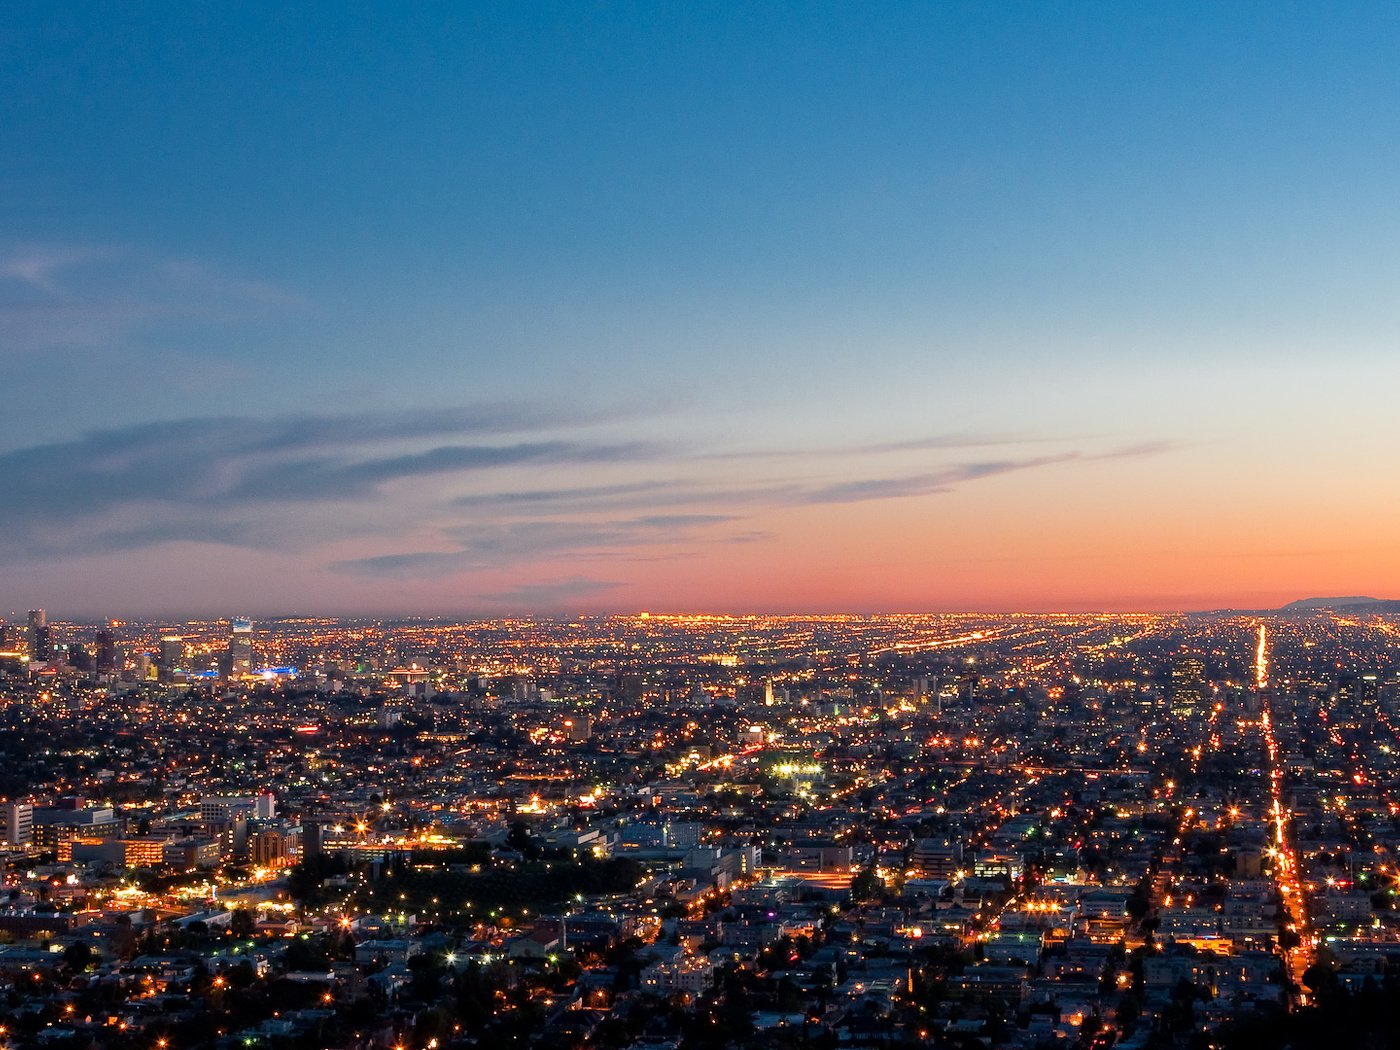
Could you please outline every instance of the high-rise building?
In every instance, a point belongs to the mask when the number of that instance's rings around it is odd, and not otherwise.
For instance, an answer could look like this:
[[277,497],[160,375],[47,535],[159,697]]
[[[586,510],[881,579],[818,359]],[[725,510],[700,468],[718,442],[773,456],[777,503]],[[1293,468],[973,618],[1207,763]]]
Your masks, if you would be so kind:
[[287,863],[296,849],[298,835],[291,829],[267,828],[249,836],[249,859],[254,865],[274,867]]
[[28,633],[29,653],[31,660],[40,661],[48,661],[52,656],[52,639],[51,630],[48,624],[45,610],[40,609],[28,611]]
[[201,799],[200,808],[200,816],[203,821],[232,819],[236,817],[246,818],[255,812],[257,805],[256,799],[243,796],[208,796]]
[[27,653],[27,646],[24,629],[17,625],[10,625],[0,624],[0,652],[11,654]]
[[1177,714],[1188,715],[1205,705],[1207,697],[1206,667],[1203,661],[1195,656],[1186,655],[1178,658],[1171,668],[1169,688],[1171,711]]
[[1336,693],[1339,703],[1349,713],[1359,715],[1372,711],[1377,707],[1380,691],[1379,675],[1347,672],[1339,675]]
[[592,720],[588,714],[575,713],[564,719],[562,723],[564,735],[569,742],[586,742],[592,735]]
[[100,629],[96,632],[95,641],[95,668],[98,673],[105,673],[117,670],[117,653],[114,635],[109,629]]
[[93,654],[82,644],[75,642],[59,649],[58,654],[62,660],[66,660],[69,665],[80,673],[89,674],[95,671],[95,662]]
[[327,824],[322,820],[302,818],[300,842],[301,851],[300,855],[302,860],[308,860],[321,855],[324,850],[324,841]]
[[251,674],[254,660],[253,641],[253,625],[250,619],[234,619],[231,623],[228,652],[230,677]]
[[30,803],[20,802],[0,802],[0,841],[9,846],[23,846],[31,843],[33,831],[33,807]]
[[184,641],[180,635],[164,635],[160,640],[159,660],[162,676],[168,679],[176,670],[180,669],[184,659]]

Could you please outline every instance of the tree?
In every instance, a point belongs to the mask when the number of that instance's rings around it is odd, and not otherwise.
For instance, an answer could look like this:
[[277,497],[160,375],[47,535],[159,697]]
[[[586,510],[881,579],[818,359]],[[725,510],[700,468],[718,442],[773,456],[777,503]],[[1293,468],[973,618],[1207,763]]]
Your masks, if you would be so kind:
[[1117,1022],[1120,1028],[1126,1033],[1130,1033],[1136,1026],[1141,1014],[1141,1009],[1135,997],[1131,993],[1126,993],[1120,998],[1117,1009]]
[[516,821],[511,824],[505,844],[528,858],[532,858],[538,854],[534,839],[528,824],[522,821]]
[[125,960],[130,958],[134,955],[138,941],[130,916],[125,914],[119,914],[115,921],[115,927],[109,946],[109,950],[120,959]]
[[315,904],[320,901],[322,887],[325,879],[337,875],[346,874],[347,868],[343,860],[322,855],[318,855],[308,858],[288,871],[288,887],[290,896],[301,904]]
[[84,940],[78,940],[64,948],[63,957],[65,965],[75,972],[83,972],[94,960],[94,952],[90,945]]
[[255,932],[256,926],[253,915],[245,908],[237,908],[231,914],[229,929],[232,936],[239,939],[250,938]]
[[321,972],[330,968],[330,961],[322,943],[304,938],[294,939],[288,946],[282,961],[289,971]]
[[881,889],[881,883],[872,866],[864,869],[854,876],[851,882],[850,890],[852,898],[857,901],[864,901],[872,899],[877,896]]
[[1127,899],[1125,903],[1126,909],[1130,917],[1136,922],[1141,922],[1149,912],[1151,906],[1150,899],[1140,886]]
[[1323,961],[1319,960],[1308,967],[1301,976],[1302,983],[1320,999],[1330,996],[1335,996],[1340,990],[1341,986],[1336,974],[1330,965]]

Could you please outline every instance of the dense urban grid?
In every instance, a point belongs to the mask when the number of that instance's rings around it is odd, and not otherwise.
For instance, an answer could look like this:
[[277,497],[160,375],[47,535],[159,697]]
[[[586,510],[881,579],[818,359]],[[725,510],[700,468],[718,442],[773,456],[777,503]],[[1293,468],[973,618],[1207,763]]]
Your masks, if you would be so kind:
[[1400,1027],[1395,974],[1400,974],[1400,619],[1387,604],[1300,604],[1273,613],[1196,615],[948,615],[865,617],[652,616],[471,622],[302,620],[84,624],[50,621],[41,610],[0,631],[0,828],[5,846],[0,924],[0,1046],[445,1048],[498,1046],[635,1048],[903,1046],[1006,1047],[1200,1047],[1390,1045]]

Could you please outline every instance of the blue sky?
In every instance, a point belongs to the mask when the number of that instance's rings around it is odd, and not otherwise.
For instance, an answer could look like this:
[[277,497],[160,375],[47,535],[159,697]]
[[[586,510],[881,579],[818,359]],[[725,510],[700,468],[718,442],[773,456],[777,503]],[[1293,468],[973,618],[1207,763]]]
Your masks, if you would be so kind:
[[[1390,5],[947,4],[738,5],[11,5],[0,33],[0,363],[0,486],[13,493],[1,607],[209,609],[224,607],[491,611],[511,596],[613,607],[940,607],[1250,600],[1299,587],[1400,585],[1397,559],[1359,579],[1373,535],[1315,528],[1277,541],[1283,569],[1167,586],[1207,551],[1247,552],[1237,519],[1261,504],[1294,523],[1307,516],[1300,490],[1339,499],[1371,482],[1353,453],[1394,454],[1398,445],[1373,400],[1395,376],[1399,13]],[[969,541],[998,523],[1072,494],[1075,519],[1133,531],[1197,505],[1210,520],[1179,523],[1160,575],[1126,564],[1083,573],[1094,547],[1047,540],[1041,528],[1002,537],[1010,567]],[[839,552],[857,531],[889,545],[949,516],[962,521],[896,568]],[[888,492],[862,521],[791,515],[792,492]],[[540,512],[484,510],[483,496],[589,488]],[[309,420],[341,440],[251,450],[259,432],[294,433]],[[724,592],[706,583],[748,560],[786,571]],[[821,557],[839,562],[828,592],[785,584]],[[148,457],[93,465],[100,448],[138,448]],[[394,572],[425,562],[443,567],[431,581]],[[474,454],[407,460],[449,446]],[[346,565],[381,567],[369,583]],[[999,484],[985,508],[972,490]]]

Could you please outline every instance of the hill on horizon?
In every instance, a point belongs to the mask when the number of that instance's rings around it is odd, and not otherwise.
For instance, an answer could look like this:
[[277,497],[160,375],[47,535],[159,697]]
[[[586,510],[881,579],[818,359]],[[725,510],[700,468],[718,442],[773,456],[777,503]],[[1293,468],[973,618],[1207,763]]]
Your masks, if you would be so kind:
[[1365,608],[1377,611],[1400,611],[1400,600],[1378,598],[1362,596],[1350,596],[1346,597],[1315,597],[1296,600],[1281,607],[1277,612],[1303,612]]

